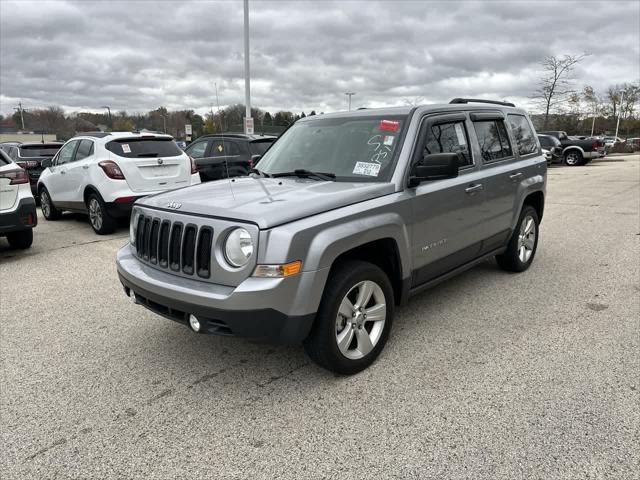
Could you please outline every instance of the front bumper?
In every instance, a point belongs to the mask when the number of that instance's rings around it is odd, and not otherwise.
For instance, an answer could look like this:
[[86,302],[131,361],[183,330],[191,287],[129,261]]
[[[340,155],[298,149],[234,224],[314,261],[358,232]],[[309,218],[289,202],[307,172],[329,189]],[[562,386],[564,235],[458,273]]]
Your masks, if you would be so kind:
[[34,199],[30,197],[20,199],[17,209],[10,212],[4,213],[0,213],[0,234],[2,235],[13,232],[21,231],[26,229],[35,227],[37,223],[36,204]]
[[328,269],[311,272],[304,272],[288,278],[260,278],[250,277],[236,287],[213,284],[185,278],[161,271],[140,262],[127,244],[117,253],[117,268],[119,277],[127,295],[133,291],[137,303],[162,316],[186,325],[190,314],[196,315],[204,333],[254,338],[281,343],[298,343],[308,336],[318,307]]

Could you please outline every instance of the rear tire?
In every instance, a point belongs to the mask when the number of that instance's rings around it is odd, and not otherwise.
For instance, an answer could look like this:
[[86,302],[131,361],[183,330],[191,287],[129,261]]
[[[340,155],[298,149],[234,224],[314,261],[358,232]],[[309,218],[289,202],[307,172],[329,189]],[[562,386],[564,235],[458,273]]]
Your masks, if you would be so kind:
[[499,266],[503,269],[510,272],[522,272],[528,269],[534,259],[537,248],[539,233],[539,219],[536,211],[531,205],[525,205],[521,213],[516,227],[509,241],[506,251],[503,254],[495,256]]
[[18,249],[26,249],[32,246],[33,238],[33,230],[30,228],[22,231],[14,232],[7,234],[7,239],[11,247]]
[[61,211],[56,208],[53,203],[51,199],[50,195],[48,191],[45,187],[42,187],[39,196],[40,200],[40,204],[41,210],[45,219],[51,221],[59,219],[61,216]]
[[305,349],[309,357],[322,367],[339,374],[349,375],[357,373],[365,369],[374,362],[386,343],[392,325],[394,313],[394,299],[392,286],[386,273],[375,265],[362,261],[347,261],[338,266],[331,274],[327,282],[316,318],[310,334],[304,342]]
[[96,192],[89,195],[86,203],[90,223],[95,232],[100,235],[104,235],[112,233],[115,229],[117,224],[116,220],[108,214],[105,204],[101,197]]
[[564,163],[568,166],[578,166],[583,165],[584,159],[580,151],[576,150],[571,150],[564,154]]

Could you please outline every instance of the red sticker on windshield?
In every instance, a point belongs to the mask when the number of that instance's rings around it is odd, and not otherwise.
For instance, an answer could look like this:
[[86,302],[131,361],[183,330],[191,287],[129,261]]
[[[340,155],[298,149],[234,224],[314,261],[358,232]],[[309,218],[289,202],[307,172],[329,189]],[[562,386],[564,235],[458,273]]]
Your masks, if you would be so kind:
[[381,120],[379,124],[379,130],[389,131],[394,132],[398,130],[399,126],[399,121],[389,120]]

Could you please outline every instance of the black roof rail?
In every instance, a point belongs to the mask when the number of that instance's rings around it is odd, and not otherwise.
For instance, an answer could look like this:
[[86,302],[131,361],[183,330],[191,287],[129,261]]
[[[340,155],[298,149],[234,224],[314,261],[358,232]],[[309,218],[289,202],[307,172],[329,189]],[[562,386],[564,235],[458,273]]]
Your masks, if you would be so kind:
[[490,100],[479,99],[459,98],[454,98],[448,103],[452,104],[456,104],[479,103],[494,104],[498,105],[512,107],[516,105],[510,102],[506,102]]

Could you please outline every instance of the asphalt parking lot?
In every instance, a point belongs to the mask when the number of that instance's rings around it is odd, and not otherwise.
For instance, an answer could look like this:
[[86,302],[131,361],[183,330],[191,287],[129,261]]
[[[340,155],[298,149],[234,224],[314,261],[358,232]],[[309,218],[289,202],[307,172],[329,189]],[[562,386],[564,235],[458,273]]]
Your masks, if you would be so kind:
[[33,247],[25,252],[10,251],[5,239],[0,239],[1,417],[0,478],[273,478],[526,479],[639,478],[640,447],[640,155],[596,161],[584,167],[554,167],[549,170],[548,195],[536,260],[529,271],[521,275],[505,274],[491,261],[416,297],[398,312],[390,340],[378,361],[366,371],[353,377],[337,377],[313,365],[299,347],[265,345],[241,339],[201,336],[132,304],[123,293],[115,272],[115,251],[128,240],[126,223],[113,236],[97,237],[83,217],[70,215],[55,223],[39,219]]

